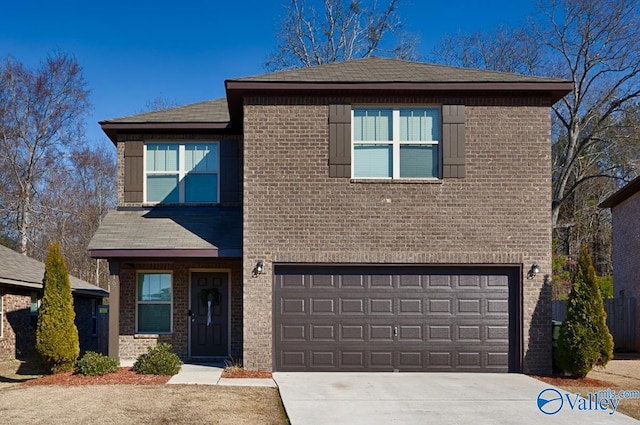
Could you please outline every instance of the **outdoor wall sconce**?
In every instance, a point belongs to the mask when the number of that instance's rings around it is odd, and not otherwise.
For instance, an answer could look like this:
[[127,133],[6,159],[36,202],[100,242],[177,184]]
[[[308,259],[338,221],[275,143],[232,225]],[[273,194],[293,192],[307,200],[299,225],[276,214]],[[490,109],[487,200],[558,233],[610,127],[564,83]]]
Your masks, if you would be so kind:
[[252,276],[255,277],[256,277],[261,274],[262,274],[264,267],[263,263],[262,261],[258,261],[252,272]]
[[538,273],[540,273],[540,269],[538,265],[535,263],[533,263],[530,269],[527,274],[527,279],[532,279],[537,276]]

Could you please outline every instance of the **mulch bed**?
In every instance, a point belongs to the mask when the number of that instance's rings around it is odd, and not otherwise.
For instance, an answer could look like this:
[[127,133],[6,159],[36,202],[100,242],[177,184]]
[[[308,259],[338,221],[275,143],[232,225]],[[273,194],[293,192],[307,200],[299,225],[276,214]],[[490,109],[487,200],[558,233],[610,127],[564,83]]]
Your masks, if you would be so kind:
[[130,367],[122,367],[115,373],[99,376],[87,376],[75,374],[72,372],[61,373],[50,375],[46,375],[42,377],[30,380],[20,385],[65,385],[69,386],[76,385],[151,385],[166,384],[171,377],[166,375],[150,375],[138,374],[132,371]]
[[590,387],[595,387],[610,388],[614,386],[610,383],[590,378],[575,378],[563,376],[555,376],[531,376],[537,379],[551,385],[560,387],[565,386]]

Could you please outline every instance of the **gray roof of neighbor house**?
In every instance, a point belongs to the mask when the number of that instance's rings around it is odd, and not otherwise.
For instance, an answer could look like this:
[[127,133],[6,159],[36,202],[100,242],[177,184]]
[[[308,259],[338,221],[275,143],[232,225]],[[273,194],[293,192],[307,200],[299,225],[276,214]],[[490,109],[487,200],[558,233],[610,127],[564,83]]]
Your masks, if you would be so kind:
[[[45,270],[45,265],[41,262],[29,257],[16,252],[4,246],[0,246],[0,284],[38,289],[42,289],[42,282]],[[108,296],[108,291],[97,286],[70,275],[70,282],[73,293],[104,297]]]
[[599,205],[600,208],[613,208],[633,195],[640,192],[640,176],[638,176],[608,198]]
[[240,257],[242,253],[242,210],[238,207],[217,208],[213,207],[183,208],[159,207],[146,210],[114,210],[109,212],[91,241],[88,248],[93,258],[167,257],[176,258],[213,257]]
[[113,142],[117,141],[117,131],[181,131],[186,129],[236,133],[241,132],[243,97],[247,95],[271,93],[297,95],[355,93],[359,94],[388,93],[396,95],[404,93],[446,93],[452,95],[458,95],[466,93],[520,95],[539,95],[548,96],[553,104],[573,89],[572,82],[567,80],[447,66],[376,57],[365,58],[291,70],[226,80],[225,85],[227,97],[175,108],[101,121],[100,125]]

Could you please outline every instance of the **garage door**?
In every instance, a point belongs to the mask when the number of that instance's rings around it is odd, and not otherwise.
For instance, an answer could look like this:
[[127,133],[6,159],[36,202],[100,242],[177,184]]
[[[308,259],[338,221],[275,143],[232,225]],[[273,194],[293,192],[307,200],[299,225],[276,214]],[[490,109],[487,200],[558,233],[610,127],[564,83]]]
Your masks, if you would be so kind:
[[275,266],[274,333],[275,371],[424,371],[505,372],[518,369],[519,337],[517,318],[519,268],[457,267],[375,267]]

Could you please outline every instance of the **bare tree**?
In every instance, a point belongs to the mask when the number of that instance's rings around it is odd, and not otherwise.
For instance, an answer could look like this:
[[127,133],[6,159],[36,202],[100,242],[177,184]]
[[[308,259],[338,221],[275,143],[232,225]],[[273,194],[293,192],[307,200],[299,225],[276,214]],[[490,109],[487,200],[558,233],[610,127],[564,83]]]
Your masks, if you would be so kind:
[[558,224],[559,208],[581,185],[595,178],[627,179],[638,171],[620,162],[615,163],[605,160],[615,156],[614,150],[624,150],[627,137],[620,134],[616,129],[620,124],[620,118],[626,107],[636,102],[640,94],[640,24],[637,0],[552,0],[544,11],[548,25],[534,27],[535,34],[549,53],[551,69],[559,76],[570,79],[574,85],[574,91],[554,106],[553,110],[562,131],[553,142],[553,198],[552,213],[554,226]]
[[69,166],[68,155],[82,137],[83,118],[89,107],[88,94],[79,63],[73,58],[63,54],[57,54],[47,58],[37,69],[31,70],[9,57],[0,66],[0,160],[4,173],[1,190],[1,211],[15,220],[15,231],[19,251],[26,255],[29,248],[29,241],[34,235],[34,217],[45,214],[43,201],[47,184],[55,173],[62,172]]
[[47,191],[48,220],[42,222],[38,228],[38,236],[35,242],[38,249],[38,254],[46,252],[46,247],[53,241],[59,241],[61,250],[66,257],[70,274],[91,282],[98,283],[105,280],[99,278],[96,269],[98,263],[90,258],[87,251],[87,246],[108,210],[116,206],[116,178],[117,174],[115,152],[108,146],[98,145],[90,147],[84,146],[73,152],[70,158],[71,166],[67,173],[57,175],[58,179],[49,181],[50,187]]
[[554,228],[559,225],[560,208],[581,186],[596,178],[627,180],[637,173],[637,137],[631,136],[623,117],[640,97],[640,26],[637,0],[548,0],[539,6],[539,14],[531,18],[529,25],[513,29],[503,26],[492,32],[444,37],[434,54],[435,60],[448,64],[484,68],[499,71],[554,76],[571,80],[575,90],[553,106],[553,192],[552,215]]
[[[398,14],[398,6],[401,0],[389,0],[382,4],[375,0],[324,0],[311,3],[320,4],[318,8],[308,4],[306,0],[290,0],[285,7],[285,13],[276,32],[276,36],[278,44],[276,52],[266,61],[266,67],[270,70],[279,70],[306,67],[358,58],[368,57],[375,53],[384,54],[403,59],[414,59],[418,57],[416,50],[418,38],[402,31],[402,24]],[[394,36],[397,42],[391,47],[386,48],[382,41]]]
[[435,61],[453,66],[484,69],[500,72],[527,74],[535,74],[540,68],[542,59],[538,46],[534,43],[529,30],[525,28],[511,27],[502,23],[491,32],[482,32],[447,34],[441,38],[436,48],[433,49],[432,55]]

